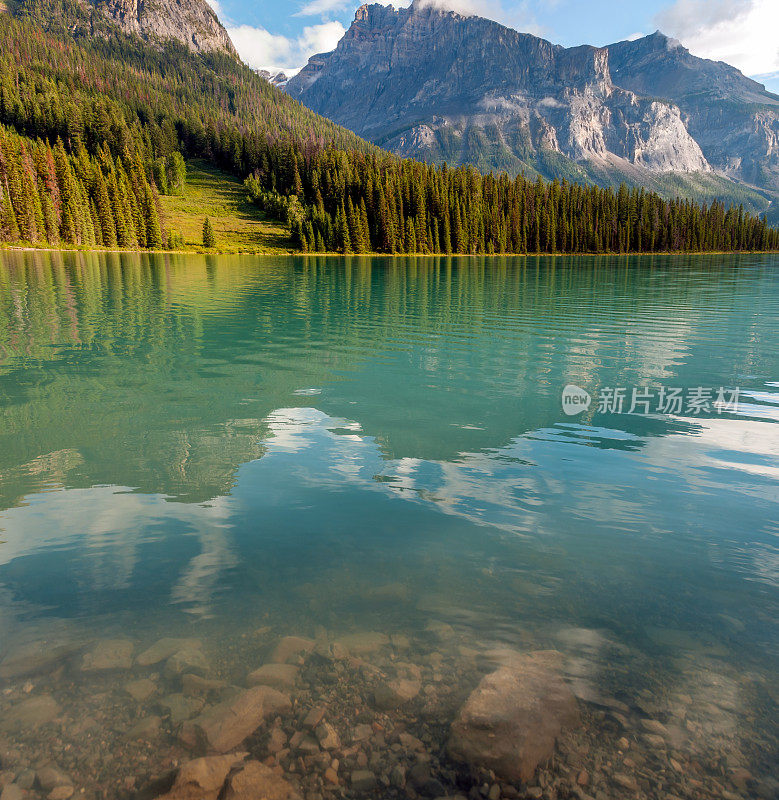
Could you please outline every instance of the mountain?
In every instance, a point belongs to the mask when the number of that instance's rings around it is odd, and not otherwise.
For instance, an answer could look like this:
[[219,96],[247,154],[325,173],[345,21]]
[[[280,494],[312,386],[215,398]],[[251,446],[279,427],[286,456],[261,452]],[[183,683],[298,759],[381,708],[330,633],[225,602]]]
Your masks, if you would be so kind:
[[110,38],[115,29],[158,46],[171,40],[182,44],[195,53],[223,52],[237,59],[237,53],[227,32],[206,0],[0,0],[0,9],[32,20],[46,29],[64,25],[73,35],[88,35]]
[[90,0],[93,4],[126,33],[139,35],[145,39],[157,40],[172,39],[177,40],[196,52],[224,51],[236,55],[234,47],[227,32],[205,0]]
[[258,75],[272,85],[278,88],[284,88],[289,80],[289,78],[284,71],[280,71],[274,73],[261,69],[256,71]]
[[[483,170],[504,170],[609,185],[622,181],[661,190],[737,198],[741,191],[726,175],[771,191],[779,187],[750,166],[759,156],[741,153],[726,157],[716,151],[716,134],[697,138],[695,132],[709,124],[718,109],[722,128],[732,123],[722,106],[734,102],[732,86],[739,86],[739,106],[758,105],[755,115],[768,118],[778,99],[725,64],[710,67],[720,74],[721,98],[709,100],[707,119],[695,125],[689,117],[696,109],[693,86],[683,106],[678,63],[686,63],[681,54],[703,64],[666,38],[665,59],[656,46],[659,37],[602,48],[583,46],[568,49],[482,18],[445,11],[417,0],[408,8],[368,4],[360,8],[351,27],[333,53],[316,55],[285,87],[287,92],[314,110],[395,153],[436,163],[473,164]],[[657,59],[665,71],[655,84],[642,75],[641,53],[649,50],[647,60]],[[754,151],[779,164],[779,154],[756,134],[750,138]],[[728,144],[736,150],[750,137],[743,114]],[[749,189],[744,191],[755,205],[767,206],[767,199]],[[690,70],[705,83],[704,68]]]
[[[11,55],[0,59],[0,244],[115,249],[177,249],[183,238],[173,204],[160,196],[187,190],[186,162],[203,162],[243,181],[245,194],[267,217],[282,221],[301,251],[359,253],[595,253],[779,250],[779,232],[751,214],[716,203],[704,205],[623,187],[619,190],[480,173],[472,168],[444,169],[384,152],[279,90],[223,48],[200,52],[163,33],[176,27],[170,20],[157,19],[156,33],[129,32],[84,0],[9,0],[0,16],[0,51]],[[606,71],[607,52],[586,48],[576,54],[541,44],[556,72],[548,86],[580,85],[579,97],[594,103],[598,92],[611,98],[614,114],[630,115],[639,106],[649,118],[642,154],[642,174],[662,167],[664,159],[688,160],[697,169],[704,159],[679,128],[678,110],[671,129],[688,150],[672,153],[664,146],[656,117],[674,118],[673,108],[612,87]],[[624,127],[605,118],[600,122],[604,137]],[[197,0],[180,9],[199,8]]]
[[[224,47],[217,22],[213,50],[204,50],[209,39],[201,32],[197,51],[190,33],[186,47],[180,37],[164,33],[183,30],[180,20],[202,8],[199,0],[182,1],[169,19],[160,10],[153,33],[127,30],[94,6],[81,0],[11,0],[0,4],[0,51],[10,57],[0,59],[0,246],[21,244],[90,248],[155,249],[180,247],[180,218],[167,213],[172,204],[160,195],[184,194],[185,160],[200,159],[242,181],[259,169],[271,189],[292,186],[297,156],[308,146],[369,149],[356,135],[315,114],[262,79]],[[215,187],[221,211],[232,186]],[[195,205],[202,231],[205,204]]]
[[634,42],[621,42],[608,47],[613,80],[621,86],[642,95],[661,97],[676,104],[681,110],[691,134],[700,145],[707,160],[715,170],[742,182],[773,190],[779,190],[779,97],[767,91],[764,86],[748,78],[730,65],[696,57],[676,41],[659,32]]

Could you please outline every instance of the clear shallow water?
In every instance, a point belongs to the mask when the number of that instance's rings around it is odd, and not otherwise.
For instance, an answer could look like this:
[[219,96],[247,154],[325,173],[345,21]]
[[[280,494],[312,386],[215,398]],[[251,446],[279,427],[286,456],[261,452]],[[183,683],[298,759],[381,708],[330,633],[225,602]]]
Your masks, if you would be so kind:
[[[292,634],[331,639],[358,631],[379,631],[423,642],[438,634],[447,657],[470,648],[557,649],[566,657],[566,675],[580,697],[602,708],[609,697],[670,724],[685,705],[683,752],[715,751],[761,778],[776,758],[779,465],[779,264],[776,257],[540,259],[298,259],[0,254],[0,658],[10,659],[26,645],[127,635],[140,646],[168,634],[200,637],[221,675],[237,684],[264,652],[252,637]],[[561,391],[572,383],[597,396],[605,387],[740,387],[739,412],[640,416],[589,411],[573,418],[562,413]],[[65,672],[69,690],[35,678],[76,719],[94,678]],[[11,744],[39,748],[54,738],[46,727],[32,740],[10,733]],[[123,680],[112,673],[100,687],[108,694]],[[8,705],[19,687],[9,679]]]

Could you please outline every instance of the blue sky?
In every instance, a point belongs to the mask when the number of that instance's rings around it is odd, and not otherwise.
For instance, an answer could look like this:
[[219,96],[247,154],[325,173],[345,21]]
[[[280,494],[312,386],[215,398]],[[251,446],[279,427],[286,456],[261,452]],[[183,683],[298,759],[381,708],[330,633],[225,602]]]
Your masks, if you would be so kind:
[[[729,62],[779,92],[779,0],[417,0],[469,14],[478,14],[567,46],[582,44],[601,45],[650,33],[657,29],[677,38],[696,55]],[[312,54],[332,50],[351,22],[360,3],[353,0],[208,0],[227,27],[243,59],[255,68],[295,70],[303,66]],[[408,5],[411,0],[396,0],[395,5]]]

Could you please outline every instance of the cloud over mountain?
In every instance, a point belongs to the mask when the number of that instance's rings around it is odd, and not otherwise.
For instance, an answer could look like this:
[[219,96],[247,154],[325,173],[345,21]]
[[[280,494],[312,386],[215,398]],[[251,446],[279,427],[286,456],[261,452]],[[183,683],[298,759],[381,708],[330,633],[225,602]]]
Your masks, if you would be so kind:
[[779,41],[776,36],[779,29],[779,2],[775,0],[678,0],[654,17],[657,27],[678,39],[697,56],[725,62],[735,66],[748,75],[768,74],[779,71]]

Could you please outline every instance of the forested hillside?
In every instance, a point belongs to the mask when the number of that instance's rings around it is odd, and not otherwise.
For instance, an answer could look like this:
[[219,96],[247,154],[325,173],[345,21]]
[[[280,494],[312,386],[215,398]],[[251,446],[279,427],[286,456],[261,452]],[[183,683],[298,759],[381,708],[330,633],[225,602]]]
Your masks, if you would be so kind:
[[353,148],[368,147],[355,136],[311,112],[273,88],[228,54],[194,55],[177,42],[158,49],[115,31],[103,20],[100,37],[92,36],[93,19],[78,3],[60,0],[47,7],[35,0],[14,5],[15,14],[0,13],[0,225],[0,241],[15,243],[118,247],[164,248],[177,241],[177,231],[168,231],[157,195],[170,191],[169,168],[175,155],[202,156],[243,178],[258,167],[268,172],[273,190],[285,160],[293,159],[302,146]]
[[26,0],[0,15],[0,204],[0,240],[9,243],[158,248],[177,245],[179,238],[160,211],[159,193],[174,191],[182,158],[199,157],[247,182],[247,193],[269,213],[287,221],[302,250],[354,252],[623,252],[673,250],[779,249],[779,232],[738,209],[665,201],[647,192],[601,189],[480,175],[475,169],[439,169],[386,154],[287,97],[226,53],[194,54],[175,41],[153,46],[120,33],[103,20],[97,36],[94,20],[76,0]]

